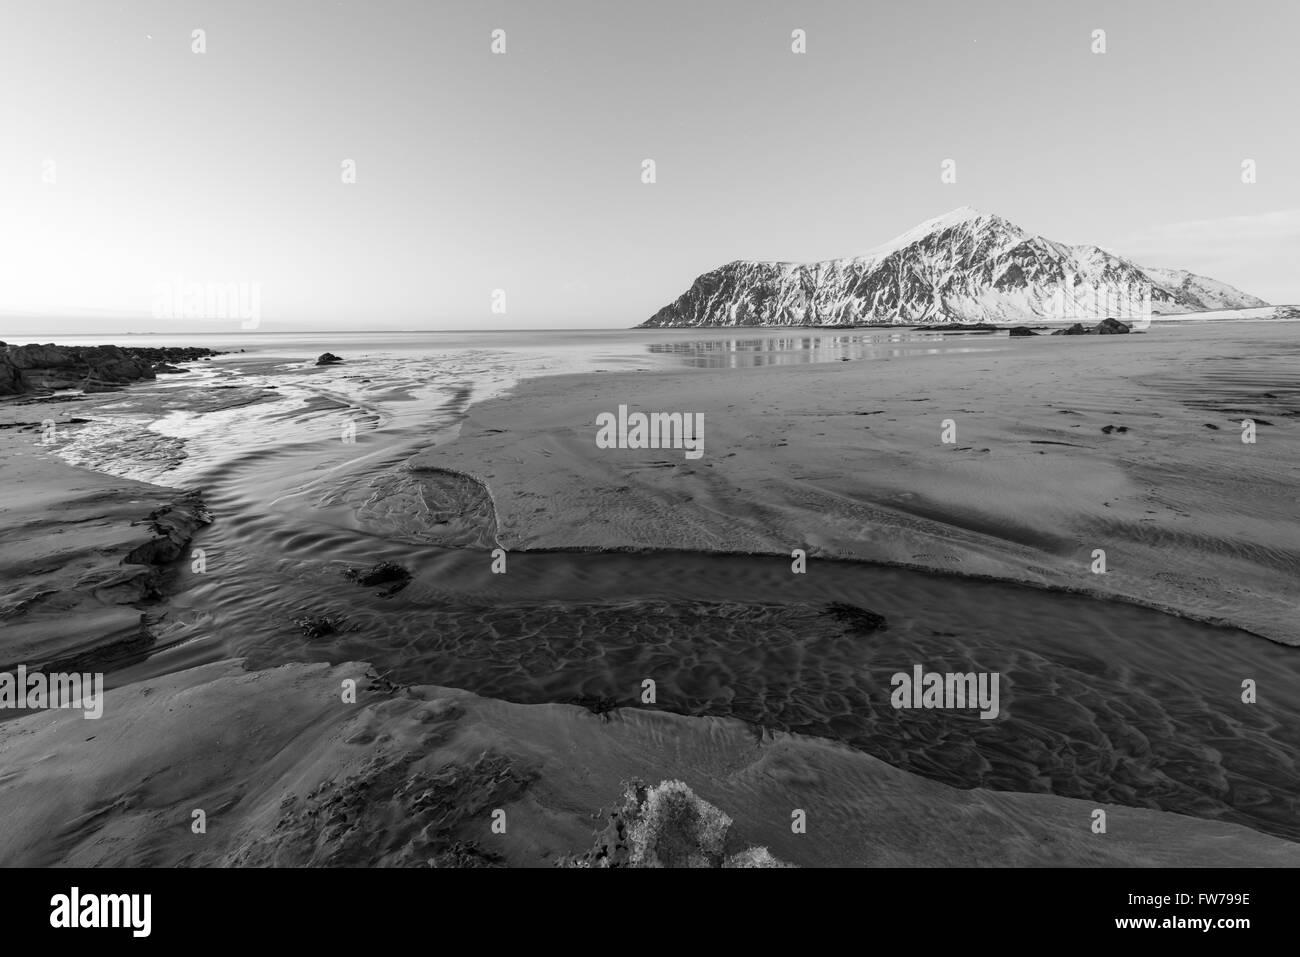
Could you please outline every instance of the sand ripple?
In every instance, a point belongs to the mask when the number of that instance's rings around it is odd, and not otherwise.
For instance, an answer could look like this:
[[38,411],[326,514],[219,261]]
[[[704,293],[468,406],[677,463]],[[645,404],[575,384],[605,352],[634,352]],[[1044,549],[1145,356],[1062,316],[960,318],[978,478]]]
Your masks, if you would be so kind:
[[[366,659],[397,683],[436,683],[514,702],[599,701],[698,715],[733,716],[760,726],[841,740],[894,765],[955,786],[1042,792],[1233,821],[1295,840],[1300,837],[1296,814],[1300,780],[1293,741],[1300,737],[1298,715],[1232,705],[1236,675],[1218,676],[1218,694],[1180,676],[1135,669],[1082,647],[1074,654],[1033,650],[1027,642],[970,630],[960,635],[913,627],[873,630],[847,620],[831,605],[645,600],[577,604],[548,602],[390,609],[359,606],[344,599],[323,604],[348,619],[351,630],[328,639],[307,640],[286,626],[269,639],[250,633],[233,644],[257,668],[290,661]],[[1002,717],[991,721],[970,712],[894,710],[890,705],[890,676],[914,663],[939,671],[995,670],[1002,675]],[[642,701],[644,680],[655,681],[656,702]]]

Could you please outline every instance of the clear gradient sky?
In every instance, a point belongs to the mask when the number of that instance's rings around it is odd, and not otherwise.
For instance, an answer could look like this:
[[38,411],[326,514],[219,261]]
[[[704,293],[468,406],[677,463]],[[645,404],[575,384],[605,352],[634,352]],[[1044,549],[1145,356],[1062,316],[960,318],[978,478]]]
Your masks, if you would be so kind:
[[[630,327],[685,290],[697,274],[733,259],[817,260],[856,254],[954,206],[975,205],[1055,240],[1098,243],[1149,265],[1191,268],[1274,302],[1300,303],[1300,88],[1294,52],[1300,39],[1300,3],[1215,0],[1062,3],[1039,0],[916,2],[709,0],[644,2],[405,0],[5,0],[0,7],[0,336],[180,328],[151,315],[159,282],[259,283],[264,329]],[[957,183],[940,183],[940,162],[956,159]],[[793,29],[807,31],[807,54],[791,53]],[[491,53],[491,31],[506,30],[506,54]],[[1241,183],[1241,162],[1257,161],[1257,183]],[[644,158],[656,160],[657,183],[641,183]],[[489,310],[496,288],[506,289],[506,315]],[[1092,30],[1105,29],[1107,53],[1093,54]],[[205,30],[206,53],[192,53],[192,30]],[[356,161],[356,183],[342,183],[341,163]]]

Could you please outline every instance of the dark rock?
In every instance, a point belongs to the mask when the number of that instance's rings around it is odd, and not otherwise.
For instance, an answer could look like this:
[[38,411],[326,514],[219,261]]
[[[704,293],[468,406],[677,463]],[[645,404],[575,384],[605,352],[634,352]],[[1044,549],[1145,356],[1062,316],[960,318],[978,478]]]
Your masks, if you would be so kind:
[[1000,328],[995,324],[979,322],[973,323],[951,322],[942,324],[923,324],[913,327],[917,330],[940,331],[995,331]]
[[338,633],[346,623],[346,619],[340,616],[308,616],[292,619],[299,627],[305,636],[312,639],[324,637]]
[[1080,323],[1076,323],[1065,329],[1053,331],[1050,335],[1084,335],[1088,334],[1088,330]]
[[24,390],[20,371],[7,361],[7,356],[0,355],[0,395],[13,395],[22,393]]
[[118,604],[132,604],[161,600],[168,594],[171,581],[177,573],[174,563],[184,555],[194,533],[202,526],[211,523],[211,518],[198,492],[188,492],[174,501],[151,512],[148,518],[152,537],[135,546],[121,560],[122,570],[116,577],[97,586],[97,592]]
[[73,356],[63,348],[50,344],[33,344],[24,346],[8,346],[6,349],[8,360],[14,368],[22,370],[38,368],[69,368],[73,366]]
[[1106,318],[1099,323],[1091,332],[1098,335],[1117,334],[1126,334],[1131,332],[1131,326],[1113,318]]
[[343,573],[349,580],[366,587],[378,585],[388,585],[379,594],[383,597],[388,597],[397,593],[407,586],[412,578],[411,573],[403,567],[393,562],[383,561],[365,570],[350,568]]
[[110,345],[65,347],[52,344],[33,344],[24,346],[5,345],[0,353],[0,394],[19,394],[67,389],[80,389],[87,392],[106,391],[136,382],[155,378],[155,367],[175,362],[190,361],[216,354],[210,349],[193,347],[175,348],[146,347],[126,348]]
[[335,364],[343,362],[342,358],[328,352],[327,352],[318,357],[316,364],[318,366]]
[[1012,337],[1016,337],[1037,336],[1038,334],[1030,328],[1025,326],[1018,326],[1010,329],[1009,335]]
[[122,560],[122,564],[135,564],[156,566],[171,563],[180,557],[190,542],[194,533],[201,527],[211,523],[212,519],[199,493],[192,492],[165,506],[150,513],[148,520],[154,537],[131,550]]

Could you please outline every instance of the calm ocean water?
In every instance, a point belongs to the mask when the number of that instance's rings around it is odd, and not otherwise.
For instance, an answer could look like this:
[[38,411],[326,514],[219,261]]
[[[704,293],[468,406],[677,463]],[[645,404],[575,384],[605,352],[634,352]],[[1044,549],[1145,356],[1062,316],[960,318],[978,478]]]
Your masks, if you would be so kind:
[[792,329],[752,330],[524,330],[395,332],[230,332],[222,333],[12,337],[5,340],[15,344],[52,341],[69,345],[90,345],[110,342],[124,346],[204,346],[223,351],[251,353],[268,357],[307,358],[329,351],[344,357],[415,353],[432,356],[469,353],[510,355],[546,371],[589,371],[603,366],[674,365],[727,368],[922,354],[990,347],[1007,337],[972,334],[949,335],[900,327],[843,331]]

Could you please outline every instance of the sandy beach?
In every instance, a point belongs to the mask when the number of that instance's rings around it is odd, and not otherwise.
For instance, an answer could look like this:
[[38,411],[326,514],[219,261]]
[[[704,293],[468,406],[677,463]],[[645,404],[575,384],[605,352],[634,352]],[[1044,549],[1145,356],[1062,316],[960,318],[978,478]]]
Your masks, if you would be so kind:
[[[515,0],[196,4],[6,1],[0,7],[4,142],[0,156],[0,869],[19,938],[249,946],[249,939],[336,950],[487,925],[489,942],[585,927],[594,902],[564,872],[607,869],[800,871],[799,929],[916,949],[937,933],[977,949],[1132,939],[1250,944],[1289,923],[1287,884],[1300,864],[1300,130],[1293,118],[1300,3],[1162,0],[1075,10],[1022,0],[888,4],[722,0],[631,5]],[[546,887],[501,893],[456,871],[552,871]],[[599,881],[618,929],[631,898],[618,882]],[[773,937],[760,918],[711,922],[735,944],[739,925]]]
[[[1289,645],[1300,644],[1295,581],[1300,571],[1300,515],[1293,488],[1300,471],[1300,388],[1293,325],[1241,324],[1228,345],[1216,334],[1226,327],[1160,329],[1150,334],[1108,338],[1004,340],[998,351],[755,369],[543,378],[527,381],[507,399],[475,405],[457,440],[414,459],[413,465],[452,469],[478,478],[493,491],[501,544],[510,549],[677,549],[786,555],[800,547],[813,557],[877,562],[1018,581],[1129,600],[1245,629]],[[596,416],[622,404],[634,410],[704,413],[706,453],[694,462],[676,450],[596,449]],[[1258,425],[1255,444],[1243,444],[1241,422],[1248,417]],[[1106,551],[1106,573],[1093,573],[1094,548]],[[953,420],[956,442],[942,442],[944,420]]]
[[[392,691],[362,664],[288,666],[249,673],[233,662],[193,669],[116,692],[90,740],[80,717],[48,713],[5,724],[0,732],[6,821],[0,856],[8,865],[247,866],[549,866],[588,847],[599,809],[615,803],[622,780],[684,778],[707,800],[731,814],[735,846],[763,845],[785,862],[806,866],[1296,866],[1300,847],[1242,827],[1108,805],[1111,826],[1104,840],[1088,831],[1093,805],[1059,797],[949,789],[834,743],[784,734],[760,734],[738,721],[633,711],[607,721],[571,705],[519,706],[433,686]],[[342,705],[338,689],[346,678],[359,682],[359,705]],[[483,820],[497,807],[505,812],[506,833],[492,835]],[[808,834],[791,834],[790,812],[807,807]],[[206,832],[192,831],[195,810],[205,811]]]
[[[190,407],[179,382],[70,401],[26,398],[3,405],[0,558],[6,577],[1,656],[8,662],[108,672],[103,719],[49,709],[0,722],[4,864],[552,866],[589,849],[600,816],[628,781],[682,780],[735,821],[728,840],[800,866],[1295,866],[1299,664],[1295,656],[1297,383],[1290,325],[1182,326],[1110,339],[964,337],[854,361],[619,371],[534,377],[479,403],[467,382],[442,382],[429,399],[412,399],[409,370],[375,361],[323,371],[251,357],[215,362],[200,390],[227,389],[172,434],[135,428],[133,449],[116,467],[185,477],[177,489],[84,470],[87,445],[75,442],[78,416],[103,433],[125,405],[140,423]],[[915,662],[1004,675],[1003,721],[891,710],[888,675]],[[703,414],[703,452],[599,448],[596,416],[619,409]],[[364,588],[343,573],[387,560],[410,572],[399,589]],[[159,519],[194,504],[194,490],[213,519],[159,528]],[[138,566],[123,560],[175,532],[185,545]],[[74,438],[60,450],[40,445],[40,424],[51,417]],[[294,622],[307,614],[339,623],[334,632],[308,636]],[[1260,681],[1259,705],[1240,702],[1242,678]],[[339,422],[360,423],[355,446],[339,440]],[[792,550],[807,550],[807,574],[792,572]],[[644,678],[658,682],[658,701],[639,700]],[[1090,829],[1097,808],[1111,821],[1104,838]],[[1245,417],[1258,424],[1255,444],[1240,442]],[[807,833],[791,832],[792,811],[807,812]],[[509,571],[493,573],[494,549],[506,549]],[[209,555],[207,572],[190,566],[194,547]],[[1094,548],[1106,551],[1106,573],[1093,573]],[[340,697],[346,680],[359,683],[355,704]],[[488,825],[496,809],[510,822],[503,834]]]
[[[0,608],[0,656],[7,669],[25,661],[53,668],[73,661],[103,666],[153,648],[152,615],[173,585],[174,572],[158,553],[157,543],[167,535],[155,522],[160,516],[170,529],[182,528],[184,542],[205,521],[200,500],[189,499],[182,491],[66,466],[40,446],[41,423],[59,412],[45,402],[4,408],[0,422],[0,454],[4,460],[4,481],[0,487],[0,512],[5,522],[0,538],[0,573],[6,585]],[[33,411],[39,418],[26,420]]]

